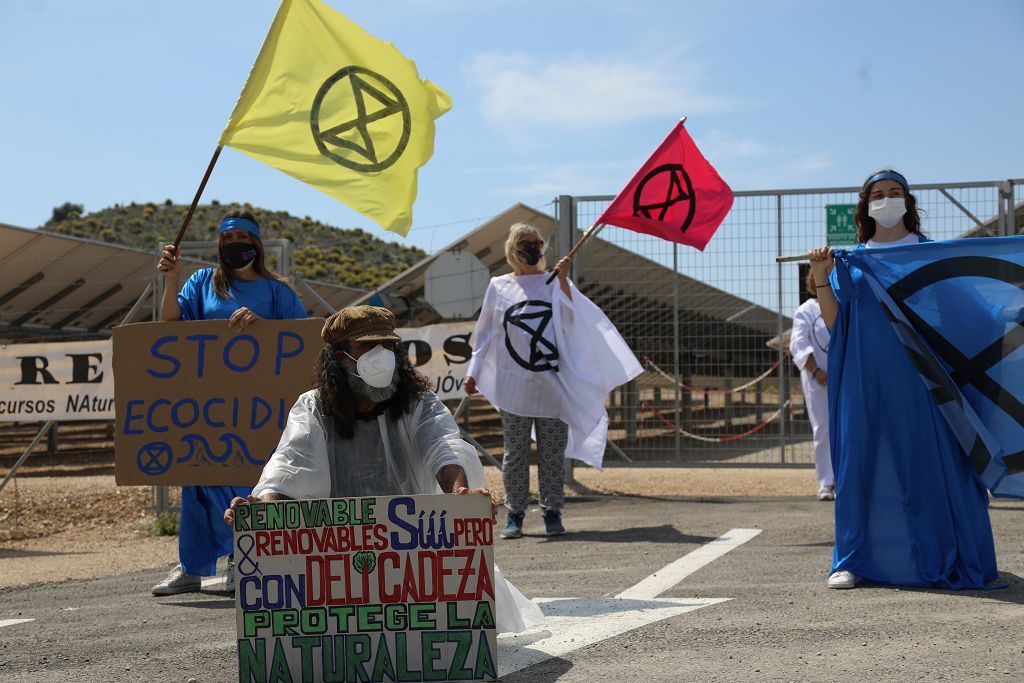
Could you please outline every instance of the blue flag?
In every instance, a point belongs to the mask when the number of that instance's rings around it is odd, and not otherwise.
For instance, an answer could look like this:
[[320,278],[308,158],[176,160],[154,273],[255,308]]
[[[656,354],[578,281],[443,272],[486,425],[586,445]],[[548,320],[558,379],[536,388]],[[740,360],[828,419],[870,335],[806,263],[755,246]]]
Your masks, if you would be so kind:
[[[854,279],[879,302],[914,368],[981,482],[996,496],[1024,498],[1024,236],[929,242],[911,246],[836,251],[838,286],[854,287]],[[850,278],[852,269],[859,270],[864,277]]]

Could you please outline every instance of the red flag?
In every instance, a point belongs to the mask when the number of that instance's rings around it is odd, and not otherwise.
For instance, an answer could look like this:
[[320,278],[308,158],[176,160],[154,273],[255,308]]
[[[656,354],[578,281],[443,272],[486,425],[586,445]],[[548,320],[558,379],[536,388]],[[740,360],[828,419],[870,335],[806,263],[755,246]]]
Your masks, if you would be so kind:
[[733,192],[702,155],[680,121],[654,153],[612,202],[596,222],[620,227],[703,249],[728,213],[733,203]]

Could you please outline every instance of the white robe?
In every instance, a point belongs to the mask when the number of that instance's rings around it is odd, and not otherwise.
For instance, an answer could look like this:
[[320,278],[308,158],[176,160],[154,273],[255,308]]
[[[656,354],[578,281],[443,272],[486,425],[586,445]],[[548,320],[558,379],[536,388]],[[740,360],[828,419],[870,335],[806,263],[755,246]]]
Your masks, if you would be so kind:
[[607,437],[607,415],[605,404],[608,392],[642,374],[642,366],[614,326],[599,308],[570,283],[572,298],[566,296],[557,281],[547,284],[548,273],[518,276],[510,274],[494,278],[489,283],[474,334],[474,352],[466,375],[475,378],[479,390],[495,407],[522,416],[560,419],[570,427],[566,455],[601,469]]
[[834,486],[834,477],[830,454],[829,435],[828,390],[826,385],[821,385],[805,367],[809,357],[813,356],[818,367],[827,373],[830,333],[822,317],[817,298],[810,298],[798,307],[794,315],[790,343],[790,351],[794,362],[801,371],[800,378],[810,421],[815,452],[816,475],[820,486]]
[[[453,416],[433,393],[427,393],[414,403],[412,411],[393,422],[383,413],[373,421],[358,423],[354,439],[341,439],[333,428],[314,389],[301,395],[292,409],[277,449],[265,466],[252,495],[275,492],[293,499],[310,499],[355,496],[442,494],[435,475],[446,465],[460,465],[466,473],[469,488],[484,487],[484,472],[475,450],[461,438]],[[543,615],[539,608],[503,577],[499,567],[494,565],[496,625],[498,632],[521,632],[542,622]],[[337,483],[332,487],[332,469],[344,475],[334,480],[349,488],[340,489]]]

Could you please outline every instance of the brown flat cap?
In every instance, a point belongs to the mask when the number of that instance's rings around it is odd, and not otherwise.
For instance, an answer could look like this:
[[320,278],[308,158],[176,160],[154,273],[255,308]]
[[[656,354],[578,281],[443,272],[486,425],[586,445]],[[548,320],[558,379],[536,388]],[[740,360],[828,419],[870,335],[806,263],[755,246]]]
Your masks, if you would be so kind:
[[367,305],[344,308],[327,318],[321,335],[324,342],[331,343],[342,341],[400,341],[400,337],[395,332],[395,316],[389,309]]

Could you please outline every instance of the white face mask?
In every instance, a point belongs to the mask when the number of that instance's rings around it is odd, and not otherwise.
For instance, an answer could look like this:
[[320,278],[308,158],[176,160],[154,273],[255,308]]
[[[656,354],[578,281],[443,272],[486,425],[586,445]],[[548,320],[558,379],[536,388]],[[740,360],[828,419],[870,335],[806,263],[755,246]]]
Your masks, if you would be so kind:
[[391,384],[396,366],[396,358],[394,352],[379,345],[372,349],[356,359],[346,352],[347,356],[356,362],[356,371],[359,377],[370,386],[376,388],[385,388]]
[[905,199],[901,197],[891,197],[869,202],[868,215],[879,225],[885,228],[891,228],[895,227],[906,213]]

